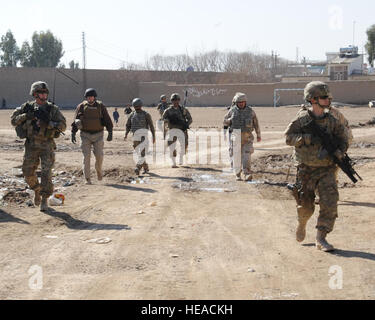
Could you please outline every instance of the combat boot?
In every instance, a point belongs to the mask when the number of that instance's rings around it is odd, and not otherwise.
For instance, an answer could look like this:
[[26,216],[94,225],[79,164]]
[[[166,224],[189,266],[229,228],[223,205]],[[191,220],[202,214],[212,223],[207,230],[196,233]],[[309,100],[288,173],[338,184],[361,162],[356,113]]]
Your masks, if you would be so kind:
[[143,174],[145,174],[149,172],[149,169],[148,164],[145,164],[143,168]]
[[299,219],[297,228],[296,233],[296,239],[298,242],[302,242],[305,238],[306,234],[306,228],[307,220],[301,219]]
[[253,178],[251,174],[246,174],[245,177],[245,181],[251,181]]
[[101,171],[97,171],[97,175],[98,181],[101,181],[103,179],[103,175]]
[[237,175],[236,173],[236,179],[237,181],[241,181],[242,180],[241,176],[241,172],[240,171]]
[[41,202],[40,190],[38,189],[39,190],[34,190],[34,204],[35,206],[39,206]]
[[326,252],[333,251],[334,249],[334,247],[326,241],[326,237],[327,233],[325,230],[319,230],[317,231],[316,242],[316,246],[318,250],[321,250]]
[[86,185],[92,185],[91,179],[86,179]]
[[140,170],[137,166],[135,169],[135,173],[138,177],[140,174]]
[[43,196],[41,201],[40,210],[41,211],[43,212],[48,211],[48,197]]

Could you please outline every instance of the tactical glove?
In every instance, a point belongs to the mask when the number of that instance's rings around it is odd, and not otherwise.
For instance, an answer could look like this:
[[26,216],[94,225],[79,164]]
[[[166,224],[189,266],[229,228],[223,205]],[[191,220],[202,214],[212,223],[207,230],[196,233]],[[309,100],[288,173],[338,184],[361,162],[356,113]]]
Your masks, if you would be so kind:
[[73,132],[71,134],[71,140],[74,145],[76,142],[76,134],[77,133]]
[[108,134],[107,141],[112,141],[113,136],[112,135],[112,131],[109,131]]
[[35,117],[34,112],[30,111],[26,113],[26,119],[29,120],[33,120]]

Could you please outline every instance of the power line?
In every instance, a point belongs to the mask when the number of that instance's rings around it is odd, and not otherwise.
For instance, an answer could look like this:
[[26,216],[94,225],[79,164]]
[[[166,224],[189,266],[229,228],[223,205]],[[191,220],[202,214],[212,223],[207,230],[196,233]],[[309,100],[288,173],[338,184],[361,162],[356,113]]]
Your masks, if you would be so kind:
[[101,55],[105,56],[109,58],[123,62],[127,62],[123,59],[122,59],[115,57],[112,56],[104,53],[92,48],[88,47],[86,48],[90,50],[91,50]]

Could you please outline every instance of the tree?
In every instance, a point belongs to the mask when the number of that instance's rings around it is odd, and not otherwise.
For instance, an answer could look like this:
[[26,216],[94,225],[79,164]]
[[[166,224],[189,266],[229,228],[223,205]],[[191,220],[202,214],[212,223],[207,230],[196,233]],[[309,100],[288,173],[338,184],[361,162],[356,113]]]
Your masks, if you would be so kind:
[[69,62],[69,68],[73,70],[75,69],[79,69],[79,63],[74,61],[75,60],[73,60]]
[[32,37],[32,43],[31,47],[27,41],[25,41],[21,49],[21,62],[22,66],[27,67],[54,67],[58,66],[60,60],[64,53],[63,50],[62,42],[56,38],[49,30],[47,32],[43,32],[43,31],[39,33],[35,32]]
[[0,48],[0,50],[4,53],[0,55],[1,66],[4,67],[16,67],[18,62],[20,59],[20,52],[19,48],[16,43],[16,41],[11,31],[9,29],[5,35],[1,37]]
[[22,45],[20,52],[20,62],[23,67],[31,67],[35,66],[35,62],[33,60],[32,49],[27,41],[25,41]]
[[366,49],[368,56],[368,60],[369,64],[373,67],[374,57],[375,59],[375,25],[373,25],[365,32],[367,33],[368,41],[366,44]]

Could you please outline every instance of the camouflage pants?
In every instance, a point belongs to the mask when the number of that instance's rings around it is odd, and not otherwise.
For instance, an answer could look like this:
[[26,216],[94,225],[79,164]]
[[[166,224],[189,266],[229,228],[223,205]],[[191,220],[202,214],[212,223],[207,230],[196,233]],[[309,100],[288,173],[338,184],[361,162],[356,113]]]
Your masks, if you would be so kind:
[[253,141],[250,135],[242,133],[241,137],[235,133],[231,133],[229,139],[229,154],[231,161],[231,166],[234,170],[236,175],[243,171],[245,175],[246,174],[251,174],[251,154],[254,153]]
[[96,160],[95,163],[95,168],[98,174],[102,175],[102,167],[104,155],[103,149],[104,147],[104,131],[96,133],[91,133],[86,132],[82,131],[80,132],[81,144],[81,148],[83,155],[83,168],[84,176],[86,180],[90,179],[90,164],[91,152],[92,148]]
[[336,166],[314,168],[302,164],[297,167],[297,172],[298,199],[297,207],[298,219],[301,221],[306,221],[313,215],[315,208],[315,191],[319,193],[319,201],[320,209],[316,227],[317,229],[324,230],[328,233],[332,231],[337,217],[337,204],[339,196],[336,178],[336,174],[337,170]]
[[[136,167],[137,169],[141,169],[142,167],[146,170],[148,170],[148,165],[145,157],[148,150],[148,146],[149,142],[144,136],[142,136],[141,141],[133,141],[133,146],[136,158]],[[144,142],[145,140],[145,144],[143,148],[141,150],[141,147],[137,148],[140,144]]]
[[[25,142],[25,150],[22,168],[23,173],[26,182],[32,190],[36,191],[39,190],[42,197],[48,197],[53,194],[52,172],[52,168],[54,164],[55,160],[55,153],[56,145],[52,139],[45,141],[39,141],[34,139]],[[38,167],[39,163],[41,163],[41,179],[40,184],[37,176],[36,171]]]
[[187,152],[188,146],[188,132],[186,131],[182,131],[181,129],[181,132],[183,132],[184,138],[183,140],[182,137],[183,136],[174,136],[172,140],[168,140],[168,145],[170,148],[170,156],[172,157],[176,157],[177,155],[177,141],[179,141],[181,148],[181,153],[184,146],[184,154],[188,153]]

